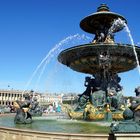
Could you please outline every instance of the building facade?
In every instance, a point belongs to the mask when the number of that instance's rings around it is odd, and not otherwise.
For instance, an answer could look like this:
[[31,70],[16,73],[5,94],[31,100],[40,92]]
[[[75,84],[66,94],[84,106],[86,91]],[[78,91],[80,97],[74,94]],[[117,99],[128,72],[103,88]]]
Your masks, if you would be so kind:
[[[15,101],[17,100],[22,101],[24,100],[23,93],[23,91],[21,90],[14,90],[10,89],[12,90],[0,90],[0,106],[12,106],[14,102]],[[57,102],[62,103],[62,97],[59,93],[59,95],[47,94],[35,93],[34,91],[33,96],[37,96],[36,97],[39,103],[40,102],[52,103]],[[24,94],[29,93],[31,92],[29,91],[24,91]]]
[[40,102],[48,103],[49,104],[58,103],[62,103],[62,95],[60,94],[42,94],[40,97]]
[[22,100],[23,98],[22,91],[18,90],[0,90],[0,105],[3,106],[13,105],[13,102],[17,100]]
[[[47,94],[39,93],[34,92],[33,95],[34,96],[36,96],[39,103],[46,103],[50,104],[57,103],[62,103],[64,101],[70,100],[74,100],[75,98],[75,96],[70,94],[53,94],[45,93]],[[0,90],[0,106],[12,106],[14,101],[19,100],[19,101],[23,101],[24,99],[23,95],[23,91],[21,90],[16,90],[10,89],[12,90]],[[24,94],[32,92],[30,91],[24,91]]]

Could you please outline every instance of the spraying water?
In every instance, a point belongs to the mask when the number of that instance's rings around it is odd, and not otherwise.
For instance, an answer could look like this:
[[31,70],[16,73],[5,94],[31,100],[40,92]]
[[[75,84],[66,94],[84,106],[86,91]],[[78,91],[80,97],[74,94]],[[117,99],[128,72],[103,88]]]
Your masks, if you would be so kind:
[[81,39],[86,40],[91,40],[91,38],[83,34],[84,35],[74,34],[76,35],[71,35],[67,37],[54,46],[47,54],[36,68],[35,70],[29,79],[22,93],[22,95],[23,95],[25,91],[30,84],[32,80],[35,76],[39,70],[42,66],[43,65],[44,65],[42,69],[40,74],[36,83],[36,88],[37,86],[37,85],[39,82],[43,73],[44,73],[46,66],[51,60],[54,56],[59,53],[62,46],[70,41],[75,39],[78,40],[83,40]]
[[111,34],[116,31],[124,27],[125,27],[126,32],[127,32],[131,42],[131,44],[133,48],[134,53],[136,61],[139,74],[140,76],[140,66],[139,62],[138,57],[134,43],[134,41],[132,37],[131,33],[127,25],[123,19],[122,21],[119,17],[116,21],[115,19],[110,29],[109,30],[109,34]]
[[37,81],[35,87],[35,91],[38,87],[38,85],[43,74],[48,63],[54,58],[58,59],[56,58],[58,54],[59,52],[60,54],[60,50],[61,52],[63,48],[61,48],[65,45],[66,47],[66,43],[70,42],[71,44],[76,42],[78,40],[89,40],[90,39],[91,41],[91,38],[87,36],[83,35],[85,34],[81,35],[77,34],[75,35],[71,38],[69,38],[69,37],[63,40],[59,43],[59,45],[58,49],[51,54],[48,58],[48,60],[47,58],[42,69],[40,73]]
[[112,34],[112,33],[117,31],[123,28],[124,26],[125,28],[125,21],[120,19],[119,17],[116,21],[115,19],[114,21],[108,32],[108,34]]
[[127,32],[130,39],[131,43],[133,47],[134,54],[136,59],[137,66],[139,74],[140,76],[140,66],[137,53],[136,50],[134,43],[134,41],[132,37],[131,33],[127,25],[125,23],[125,27],[126,31]]

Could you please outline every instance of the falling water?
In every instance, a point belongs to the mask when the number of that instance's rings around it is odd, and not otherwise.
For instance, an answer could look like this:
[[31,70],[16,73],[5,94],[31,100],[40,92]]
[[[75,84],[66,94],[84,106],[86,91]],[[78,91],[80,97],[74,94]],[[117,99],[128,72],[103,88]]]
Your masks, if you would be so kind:
[[43,64],[43,67],[39,75],[38,79],[36,83],[36,87],[40,80],[42,75],[43,74],[47,64],[51,61],[52,58],[62,50],[62,46],[70,41],[75,40],[73,39],[80,40],[91,40],[91,38],[83,34],[84,35],[74,34],[76,35],[71,35],[67,37],[54,46],[47,54],[36,68],[35,70],[29,79],[22,93],[22,95],[23,95],[28,86],[32,83],[31,82],[39,70],[42,66]]
[[124,26],[126,31],[127,32],[131,42],[131,44],[133,48],[134,53],[136,61],[139,74],[140,76],[140,66],[139,62],[138,57],[134,43],[134,41],[132,37],[131,33],[127,25],[123,19],[122,21],[119,17],[116,21],[115,19],[114,21],[110,29],[109,28],[109,33],[107,34],[111,34],[116,31],[123,28]]
[[131,42],[131,44],[133,47],[134,54],[136,59],[137,66],[139,74],[140,76],[140,66],[137,53],[136,50],[134,43],[134,41],[132,37],[131,33],[126,23],[125,25],[124,23],[126,31],[127,32]]

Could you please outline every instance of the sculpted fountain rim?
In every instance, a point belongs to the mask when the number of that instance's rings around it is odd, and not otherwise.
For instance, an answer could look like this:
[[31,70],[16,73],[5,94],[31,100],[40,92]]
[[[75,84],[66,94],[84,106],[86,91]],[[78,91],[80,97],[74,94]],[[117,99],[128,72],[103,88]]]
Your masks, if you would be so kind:
[[[129,44],[125,44],[115,43],[111,44],[105,43],[101,43],[95,44],[91,43],[89,44],[85,44],[72,47],[64,50],[59,54],[58,59],[59,62],[73,69],[74,70],[79,72],[93,74],[99,71],[100,69],[98,62],[99,64],[99,57],[100,53],[108,51],[112,59],[111,61],[112,65],[112,69],[111,69],[114,73],[118,72],[119,73],[131,70],[137,67],[135,57],[133,50],[133,46]],[[137,46],[135,46],[137,53],[140,54],[140,48]]]
[[[117,47],[128,47],[132,48],[133,50],[132,46],[133,48],[133,45],[129,44],[115,43],[110,44],[112,43],[95,43],[97,44],[91,43],[87,43],[89,44],[84,44],[71,47],[64,50],[59,54],[58,59],[59,61],[59,57],[60,58],[62,53],[75,49],[89,47],[93,47],[100,46],[98,47],[102,46],[107,47],[105,46],[110,47],[110,46]],[[140,49],[140,47],[136,45],[135,46],[136,48]]]

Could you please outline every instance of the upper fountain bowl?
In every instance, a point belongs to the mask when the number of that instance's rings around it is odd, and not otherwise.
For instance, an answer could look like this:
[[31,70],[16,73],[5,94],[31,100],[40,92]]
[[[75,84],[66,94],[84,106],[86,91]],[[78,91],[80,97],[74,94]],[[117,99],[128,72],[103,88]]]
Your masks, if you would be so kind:
[[[137,66],[135,56],[133,51],[133,47],[132,45],[124,44],[108,44],[102,43],[96,44],[90,43],[92,44],[86,44],[78,46],[73,47],[65,50],[60,53],[58,57],[58,61],[76,71],[89,74],[93,74],[100,73],[101,69],[99,59],[101,54],[105,52],[107,52],[109,55],[111,63],[111,66],[110,71],[112,71],[114,73],[118,73],[128,71],[133,69]],[[136,46],[135,47],[136,51],[138,55],[138,59],[140,60],[140,48]]]
[[[89,33],[96,34],[97,31],[107,30],[111,28],[109,27],[111,27],[113,22],[119,18],[127,23],[126,19],[122,16],[116,13],[112,12],[110,12],[108,6],[107,8],[106,4],[102,4],[100,5],[102,6],[98,7],[97,12],[94,13],[86,17],[82,20],[81,19],[80,26],[84,31],[85,31]],[[117,32],[123,29],[123,27],[121,28],[117,28],[119,29],[114,32]],[[106,29],[103,28],[105,27]]]

